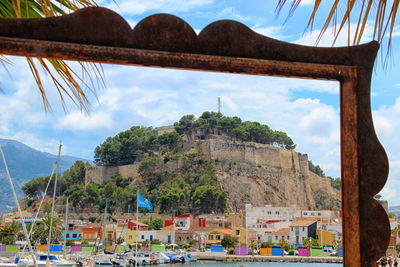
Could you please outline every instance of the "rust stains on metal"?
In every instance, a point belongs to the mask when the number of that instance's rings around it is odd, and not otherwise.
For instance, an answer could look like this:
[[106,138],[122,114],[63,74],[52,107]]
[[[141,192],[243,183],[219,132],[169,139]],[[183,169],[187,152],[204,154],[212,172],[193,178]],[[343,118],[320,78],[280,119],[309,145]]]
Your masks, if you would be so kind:
[[112,11],[102,8],[87,8],[66,16],[41,19],[0,19],[0,53],[4,54],[37,57],[46,57],[117,64],[137,65],[236,73],[338,80],[341,86],[341,154],[342,176],[342,198],[344,245],[344,266],[374,266],[376,261],[384,252],[389,242],[390,234],[390,227],[387,216],[382,207],[372,197],[382,189],[386,182],[388,173],[388,160],[385,152],[376,136],[371,116],[370,97],[370,87],[372,67],[379,47],[377,42],[352,47],[332,48],[309,47],[286,43],[257,34],[241,23],[226,20],[214,22],[203,29],[198,36],[186,22],[177,17],[166,14],[153,15],[144,19],[132,29],[124,19]]

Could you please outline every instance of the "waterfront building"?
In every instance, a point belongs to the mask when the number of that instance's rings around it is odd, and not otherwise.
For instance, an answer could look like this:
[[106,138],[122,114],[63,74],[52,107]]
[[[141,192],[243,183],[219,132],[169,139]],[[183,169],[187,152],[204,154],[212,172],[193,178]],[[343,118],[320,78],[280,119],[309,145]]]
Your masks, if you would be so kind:
[[185,214],[177,216],[171,218],[171,220],[165,220],[164,225],[164,227],[167,227],[173,224],[174,221],[175,223],[175,230],[186,230],[186,231],[192,228],[193,226],[193,215],[191,214]]
[[290,230],[289,239],[289,244],[294,245],[303,244],[303,242],[306,238],[311,237],[315,239],[316,239],[317,221],[302,220],[298,220],[289,226]]
[[197,240],[196,235],[197,234],[190,230],[176,230],[175,233],[175,243],[179,245],[183,245],[192,243],[196,241]]
[[391,230],[394,230],[398,225],[398,223],[397,216],[393,216],[392,218],[389,218],[390,226]]
[[136,222],[136,219],[129,219],[128,224],[128,229],[132,230],[136,230],[137,225],[138,226],[140,231],[144,231],[148,230],[148,225],[138,222]]
[[233,227],[232,230],[232,236],[237,238],[240,244],[245,243],[250,243],[251,240],[256,240],[258,239],[258,235],[257,231],[251,229],[247,229],[243,227]]
[[117,234],[116,228],[111,226],[107,226],[107,232],[106,236],[107,244],[112,244],[116,242],[117,240],[117,236],[116,232]]
[[82,233],[82,241],[93,242],[95,242],[99,240],[102,240],[102,228],[100,227],[83,227],[81,231]]
[[338,222],[337,223],[341,221],[341,211],[327,210],[313,210],[309,209],[307,210],[297,210],[295,214],[295,218],[298,220],[303,220],[318,221],[318,223],[322,223],[325,224],[334,222]]
[[135,244],[138,239],[137,238],[137,231],[135,230],[125,229],[122,234],[124,241],[127,245],[131,245]]
[[212,228],[231,228],[232,226],[232,221],[230,221],[226,215],[210,214],[203,214],[198,217],[197,226],[195,223],[194,227],[199,227],[199,228],[203,227]]
[[173,231],[171,230],[160,230],[156,231],[156,239],[158,239],[164,244],[171,244],[173,239],[172,240]]
[[62,240],[66,240],[81,241],[82,239],[82,232],[78,230],[67,230],[62,232]]
[[317,230],[316,238],[318,242],[321,246],[329,245],[327,246],[334,246],[335,244],[336,238],[336,234],[326,230],[318,229]]
[[221,245],[221,242],[225,236],[232,236],[232,230],[230,229],[212,229],[204,235],[203,245],[204,243],[207,245]]
[[155,230],[148,230],[144,231],[140,231],[139,234],[139,241],[142,242],[148,240],[150,242],[157,238],[157,231]]
[[266,205],[263,207],[254,207],[250,204],[245,204],[246,220],[246,226],[251,229],[264,228],[269,228],[264,224],[271,222],[292,222],[296,216],[296,205],[293,205],[285,207],[274,207],[271,205]]
[[282,238],[285,242],[289,243],[290,239],[290,228],[288,227],[286,228],[282,228],[270,233],[267,236],[266,234],[267,240],[263,242],[270,242],[277,243],[281,242]]

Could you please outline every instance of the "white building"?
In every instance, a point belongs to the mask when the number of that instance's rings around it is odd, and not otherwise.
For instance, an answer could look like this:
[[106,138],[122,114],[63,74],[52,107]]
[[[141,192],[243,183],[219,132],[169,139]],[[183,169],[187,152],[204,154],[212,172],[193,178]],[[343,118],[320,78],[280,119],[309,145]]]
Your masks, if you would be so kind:
[[[296,205],[292,205],[287,207],[274,207],[271,205],[267,205],[263,207],[254,207],[250,204],[245,204],[246,214],[246,226],[251,229],[269,228],[274,227],[269,224],[279,222],[292,222],[296,216]],[[284,226],[279,228],[284,228]]]
[[295,217],[300,218],[315,218],[317,221],[319,217],[322,220],[324,220],[324,223],[328,223],[334,221],[335,219],[339,219],[340,213],[339,211],[327,210],[296,210],[296,212]]
[[148,240],[151,242],[152,240],[157,239],[157,233],[158,231],[154,230],[150,230],[142,231],[144,230],[140,231],[139,232],[139,241],[143,241]]

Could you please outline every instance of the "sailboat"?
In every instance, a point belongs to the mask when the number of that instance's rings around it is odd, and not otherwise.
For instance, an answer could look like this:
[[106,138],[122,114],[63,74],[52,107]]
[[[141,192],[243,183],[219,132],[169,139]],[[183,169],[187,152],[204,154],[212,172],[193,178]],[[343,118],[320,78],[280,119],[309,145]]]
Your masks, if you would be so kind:
[[[54,207],[56,187],[59,165],[61,149],[62,145],[60,143],[57,161],[57,169],[54,188],[53,197],[53,201],[51,217],[48,246],[47,245],[48,250],[47,254],[43,254],[39,253],[35,255],[32,248],[30,241],[30,237],[27,231],[26,226],[23,219],[22,213],[15,191],[12,181],[2,149],[0,148],[1,155],[5,166],[8,178],[11,188],[13,192],[14,198],[20,217],[22,221],[22,226],[25,238],[29,249],[30,255],[27,257],[17,257],[15,262],[17,266],[38,266],[42,267],[47,266],[57,266],[70,267],[74,266],[74,262],[67,261],[58,257],[54,255],[50,254],[50,245],[49,243],[51,239],[52,220],[54,211]],[[32,227],[30,233],[32,233]]]

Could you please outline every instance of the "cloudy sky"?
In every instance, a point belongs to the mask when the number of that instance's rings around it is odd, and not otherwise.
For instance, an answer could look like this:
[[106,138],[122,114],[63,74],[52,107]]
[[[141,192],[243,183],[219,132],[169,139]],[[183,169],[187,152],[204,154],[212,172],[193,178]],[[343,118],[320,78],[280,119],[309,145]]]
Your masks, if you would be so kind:
[[[92,160],[94,148],[107,138],[134,125],[149,126],[159,126],[170,125],[186,114],[200,115],[203,111],[217,111],[217,98],[221,96],[222,114],[229,116],[238,116],[245,120],[257,121],[267,124],[273,129],[287,132],[297,145],[297,152],[306,153],[313,162],[322,166],[326,174],[335,177],[340,177],[339,118],[339,88],[337,82],[314,81],[303,79],[291,79],[172,70],[123,66],[103,65],[105,76],[105,87],[97,92],[97,96],[87,92],[92,104],[89,113],[82,112],[71,103],[67,102],[68,112],[63,111],[57,93],[49,82],[46,87],[53,112],[45,113],[39,92],[24,58],[10,57],[14,64],[0,69],[0,138],[15,139],[42,151],[56,153],[59,140],[63,142],[63,153]],[[211,22],[223,19],[232,19],[241,22],[261,34],[284,41],[313,46],[322,26],[323,11],[319,13],[313,31],[304,31],[312,8],[311,1],[305,1],[285,24],[287,10],[283,10],[278,18],[275,12],[276,0],[245,1],[223,0],[154,0],[150,1],[136,0],[99,1],[101,6],[110,8],[123,16],[132,27],[148,15],[159,13],[171,13],[187,21],[197,33]],[[392,57],[386,69],[381,62],[386,57],[379,55],[372,79],[372,108],[376,131],[389,156],[390,162],[390,177],[381,194],[393,205],[400,205],[400,144],[396,141],[400,127],[400,78],[399,53],[400,25],[394,31]],[[366,28],[363,43],[372,40],[373,27],[372,21]],[[328,28],[328,33],[318,45],[330,46],[333,39]],[[340,36],[336,45],[346,45],[345,36]],[[329,0],[322,3],[322,10],[327,11]]]

